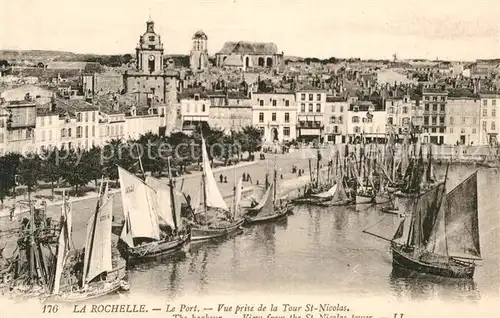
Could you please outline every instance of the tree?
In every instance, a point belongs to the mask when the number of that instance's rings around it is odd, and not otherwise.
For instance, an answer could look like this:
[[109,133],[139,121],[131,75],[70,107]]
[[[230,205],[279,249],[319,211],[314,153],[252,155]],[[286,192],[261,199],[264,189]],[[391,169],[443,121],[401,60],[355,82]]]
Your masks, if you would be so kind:
[[124,143],[119,139],[113,139],[107,143],[104,147],[102,151],[103,172],[110,180],[117,181],[118,179],[118,173],[117,166],[120,166],[127,170],[132,168],[132,164],[136,164],[138,162],[132,158],[130,150],[130,145]]
[[98,185],[98,180],[102,177],[103,173],[103,165],[101,159],[101,147],[94,146],[89,150],[84,152],[82,156],[82,161],[86,163],[88,167],[88,171],[90,179],[94,181],[96,188]]
[[170,150],[167,148],[163,148],[162,144],[166,141],[158,135],[151,132],[141,135],[136,142],[131,145],[133,147],[132,152],[135,158],[141,157],[142,164],[145,171],[149,171],[152,173],[157,173],[161,174],[166,166],[166,157],[171,154],[167,153],[168,154],[162,153]]
[[42,152],[41,159],[41,175],[40,177],[42,181],[51,183],[51,191],[52,201],[54,198],[54,192],[55,184],[60,180],[61,176],[61,168],[59,160],[60,156],[59,155],[59,149],[55,148],[54,149],[46,150]]
[[251,156],[255,152],[260,150],[262,146],[262,132],[257,128],[253,126],[245,126],[238,134],[237,140],[241,146],[241,151],[248,151]]
[[0,158],[0,198],[2,198],[2,202],[5,197],[9,194],[16,184],[15,176],[18,172],[19,167],[20,163],[21,155],[16,153],[10,153],[6,155],[1,157]]
[[31,200],[31,193],[35,190],[42,175],[42,160],[36,153],[31,153],[21,158],[18,173],[21,179],[21,183],[27,187],[28,195],[29,200]]
[[89,173],[91,163],[86,162],[83,160],[83,151],[71,149],[68,152],[65,157],[66,159],[61,163],[62,169],[62,176],[67,183],[75,189],[75,194],[78,195],[82,186],[86,186],[92,179],[91,173]]

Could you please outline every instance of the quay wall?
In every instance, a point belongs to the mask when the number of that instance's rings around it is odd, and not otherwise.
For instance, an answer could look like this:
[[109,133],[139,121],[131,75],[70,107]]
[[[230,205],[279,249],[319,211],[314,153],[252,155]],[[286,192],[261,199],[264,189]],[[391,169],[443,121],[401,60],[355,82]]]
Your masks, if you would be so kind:
[[[500,157],[500,149],[496,148],[491,148],[486,145],[477,146],[465,145],[454,146],[450,145],[418,144],[411,145],[404,149],[400,143],[395,146],[395,157],[399,159],[404,151],[412,155],[419,154],[421,149],[424,159],[428,157],[429,151],[432,155],[433,160],[446,161],[451,160],[452,163],[483,163],[487,158]],[[330,145],[320,148],[321,155],[324,160],[335,159],[338,154],[342,157],[349,153],[354,153],[359,157],[362,145],[358,144],[337,144],[335,145]],[[378,155],[386,156],[386,144],[366,144],[364,147],[364,153],[367,155],[372,154],[373,156]],[[309,158],[315,160],[317,157],[317,148],[301,148],[290,150],[294,152],[300,152],[301,158]]]

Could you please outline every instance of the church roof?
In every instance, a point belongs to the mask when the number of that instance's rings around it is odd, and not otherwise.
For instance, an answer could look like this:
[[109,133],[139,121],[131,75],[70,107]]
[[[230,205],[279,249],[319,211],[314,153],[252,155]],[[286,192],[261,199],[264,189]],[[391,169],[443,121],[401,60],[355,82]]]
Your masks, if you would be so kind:
[[226,42],[218,54],[254,54],[271,55],[278,54],[278,50],[276,44],[272,43],[250,42],[242,41],[237,42]]
[[208,40],[208,38],[206,34],[201,30],[198,30],[194,35],[192,39],[197,39]]

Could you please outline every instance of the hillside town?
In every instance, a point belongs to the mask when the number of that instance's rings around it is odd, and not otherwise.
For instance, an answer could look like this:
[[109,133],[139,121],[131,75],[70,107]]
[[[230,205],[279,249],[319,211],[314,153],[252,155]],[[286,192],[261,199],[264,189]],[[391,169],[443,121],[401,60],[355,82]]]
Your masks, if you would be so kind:
[[175,132],[192,133],[197,125],[205,123],[228,134],[250,125],[262,131],[264,144],[272,145],[297,142],[354,143],[361,139],[383,141],[390,133],[401,139],[405,133],[412,133],[424,143],[458,145],[477,145],[496,144],[500,117],[495,107],[500,98],[500,60],[478,60],[473,62],[419,61],[399,61],[396,55],[390,60],[371,61],[351,60],[287,59],[275,43],[227,42],[213,58],[208,53],[209,37],[201,30],[193,35],[188,65],[178,58],[165,56],[160,34],[156,34],[153,20],[148,20],[144,34],[139,37],[135,57],[128,54],[114,67],[83,61],[59,61],[19,58],[3,60],[1,68],[0,149],[1,153],[38,151],[52,147],[89,149],[94,146],[104,145],[111,140],[136,138],[148,132],[164,134]]
[[266,297],[273,293],[320,290],[328,295],[394,295],[403,300],[407,294],[421,302],[414,289],[423,289],[438,299],[440,292],[472,300],[481,298],[475,279],[484,298],[493,294],[497,286],[491,283],[498,261],[496,234],[500,159],[500,113],[500,59],[460,61],[401,59],[396,52],[388,59],[293,57],[280,50],[279,42],[226,41],[214,56],[209,53],[210,35],[200,30],[192,34],[190,51],[180,55],[169,55],[154,20],[148,19],[135,47],[135,54],[104,55],[51,51],[0,50],[0,292],[17,301],[37,298],[44,303],[77,303],[118,294],[121,301],[160,295],[162,304],[182,295],[195,297],[253,291]]

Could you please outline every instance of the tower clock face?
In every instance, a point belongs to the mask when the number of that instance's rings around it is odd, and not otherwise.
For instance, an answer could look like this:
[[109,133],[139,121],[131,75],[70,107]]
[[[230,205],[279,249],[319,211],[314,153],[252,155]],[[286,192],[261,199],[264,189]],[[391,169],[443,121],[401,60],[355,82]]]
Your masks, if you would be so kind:
[[150,61],[152,61],[156,58],[152,55],[150,55],[149,58]]

